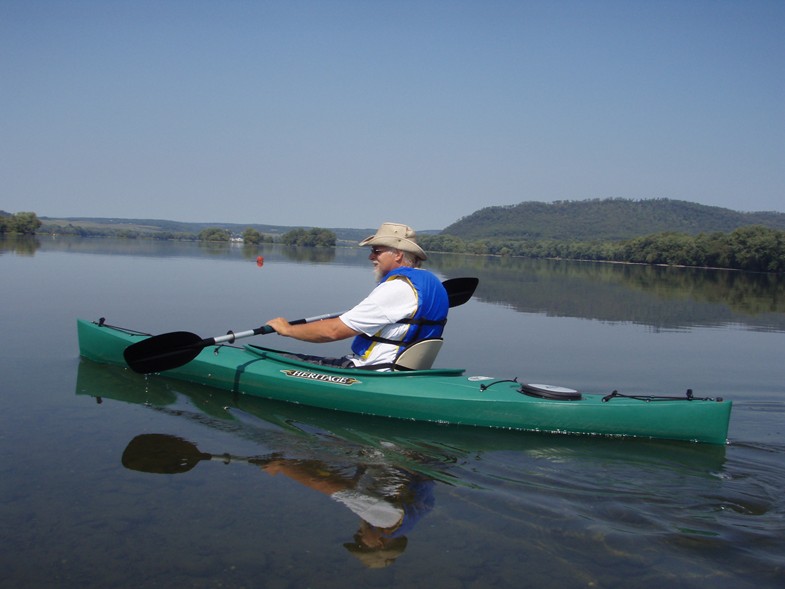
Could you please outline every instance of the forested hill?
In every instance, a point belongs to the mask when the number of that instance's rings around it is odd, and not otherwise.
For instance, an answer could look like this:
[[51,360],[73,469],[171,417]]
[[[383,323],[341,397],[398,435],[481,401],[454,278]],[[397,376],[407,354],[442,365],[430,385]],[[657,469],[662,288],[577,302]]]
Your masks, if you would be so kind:
[[637,200],[619,199],[598,199],[585,201],[523,202],[517,205],[486,207],[444,228],[443,233],[467,240],[490,239],[498,240],[545,239],[573,241],[615,241],[664,232],[673,232],[695,235],[700,233],[729,232],[740,227],[758,225],[773,229],[785,230],[785,214],[776,212],[739,212],[724,208],[668,199]]

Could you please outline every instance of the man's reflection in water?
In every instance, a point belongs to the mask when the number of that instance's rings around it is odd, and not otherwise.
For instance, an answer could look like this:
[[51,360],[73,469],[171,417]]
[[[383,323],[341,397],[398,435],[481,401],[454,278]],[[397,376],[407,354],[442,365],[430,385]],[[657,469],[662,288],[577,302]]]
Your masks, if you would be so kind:
[[434,507],[434,482],[431,478],[389,462],[371,448],[351,449],[351,456],[346,454],[328,462],[312,458],[288,458],[278,453],[255,457],[237,457],[226,454],[212,454],[199,450],[195,444],[177,436],[162,434],[140,434],[130,442],[123,453],[121,461],[126,468],[142,472],[169,475],[188,472],[202,461],[239,462],[254,465],[273,476],[280,473],[310,488],[329,496],[355,513],[362,520],[352,542],[344,544],[347,550],[367,566],[377,568],[389,566],[403,553],[407,545],[406,534]]
[[352,542],[344,544],[345,548],[369,568],[382,568],[390,565],[404,552],[408,541],[405,535],[433,508],[434,502],[433,488],[434,480],[392,465],[378,464],[349,465],[344,467],[329,465],[317,460],[274,458],[261,465],[262,469],[274,476],[280,473],[328,496],[347,507],[362,520]]

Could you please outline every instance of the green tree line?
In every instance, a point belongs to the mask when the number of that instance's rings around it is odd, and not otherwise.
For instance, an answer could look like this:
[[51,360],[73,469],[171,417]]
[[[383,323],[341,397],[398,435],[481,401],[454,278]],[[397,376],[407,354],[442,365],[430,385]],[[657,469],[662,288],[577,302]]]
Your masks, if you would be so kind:
[[0,214],[0,234],[10,233],[26,235],[34,235],[42,225],[41,221],[34,212],[20,212],[12,215],[6,214]]
[[[296,229],[283,234],[280,238],[280,243],[284,245],[293,246],[320,247],[334,247],[336,243],[336,234],[328,229],[314,228],[309,230],[303,229]],[[198,235],[199,241],[226,242],[231,241],[232,235],[229,230],[216,227],[203,229]],[[273,238],[262,234],[254,228],[249,228],[244,231],[242,238],[244,244],[273,243]]]
[[[86,227],[69,223],[65,225],[49,223],[45,228],[48,233],[84,237],[111,237],[127,239],[137,239],[182,240],[216,242],[229,242],[233,236],[231,230],[221,227],[207,227],[197,233],[153,230],[149,231],[134,228]],[[336,246],[337,236],[333,231],[321,228],[297,229],[287,232],[279,238],[280,243],[287,245],[317,247],[332,247]],[[0,233],[34,234],[43,225],[35,213],[19,213],[12,215],[0,211]],[[266,235],[252,227],[247,227],[242,235],[243,243],[250,245],[276,242],[272,235]]]
[[334,232],[327,229],[315,228],[307,230],[302,228],[292,230],[284,234],[281,238],[281,243],[285,245],[294,246],[325,247],[334,247],[336,243],[336,236]]
[[[425,250],[436,252],[512,256],[540,259],[564,259],[725,268],[757,272],[785,273],[785,231],[758,225],[750,225],[727,232],[703,232],[696,235],[670,231],[622,240],[508,239],[496,238],[466,239],[445,233],[419,236]],[[213,241],[228,241],[232,238],[229,230],[222,228],[207,228],[196,234],[172,232],[146,232],[127,228],[111,230],[70,225],[46,225],[47,232],[88,237],[106,236],[125,238],[141,238]],[[306,229],[298,228],[283,234],[279,240],[283,245],[318,247],[335,247],[337,235],[332,231],[320,228]],[[34,211],[11,214],[0,211],[0,234],[10,233],[32,235],[43,225]],[[249,244],[272,243],[273,238],[249,227],[243,234],[243,241]]]
[[724,268],[758,272],[785,273],[785,231],[758,226],[750,226],[737,229],[729,233],[715,232],[695,235],[667,232],[620,241],[506,240],[481,239],[468,241],[451,235],[424,235],[418,238],[425,250],[433,252],[464,253],[550,259],[565,259]]

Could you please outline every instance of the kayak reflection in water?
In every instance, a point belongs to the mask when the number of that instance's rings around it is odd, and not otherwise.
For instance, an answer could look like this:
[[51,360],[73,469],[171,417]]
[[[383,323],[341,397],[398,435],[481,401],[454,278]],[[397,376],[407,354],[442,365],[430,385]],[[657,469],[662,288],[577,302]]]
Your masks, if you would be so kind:
[[391,565],[404,551],[408,542],[406,535],[433,508],[434,502],[433,488],[434,481],[426,477],[394,466],[381,464],[355,465],[352,469],[333,466],[317,460],[284,459],[271,459],[260,468],[274,476],[280,473],[328,496],[347,507],[361,519],[360,527],[354,535],[354,541],[343,545],[347,550],[369,568],[381,568]]
[[[331,497],[360,517],[361,522],[352,542],[344,545],[350,553],[370,568],[388,567],[404,552],[408,542],[406,535],[434,506],[434,479],[381,460],[377,462],[341,459],[341,464],[328,463],[318,459],[287,458],[277,454],[253,457],[239,457],[226,454],[212,454],[200,451],[196,445],[182,438],[166,434],[140,434],[130,442],[123,453],[121,461],[124,467],[136,471],[159,474],[176,474],[188,472],[204,460],[225,463],[240,462],[256,466],[273,476],[280,474]],[[374,450],[364,449],[364,453]]]
[[350,354],[340,358],[323,358],[316,356],[292,354],[300,359],[319,364],[346,367],[366,367],[378,370],[390,370],[403,349],[420,340],[440,337],[446,321],[450,303],[446,289],[433,273],[419,267],[427,257],[423,249],[417,244],[415,231],[406,225],[394,223],[383,223],[375,234],[359,242],[360,246],[371,246],[370,257],[378,284],[370,294],[353,308],[339,316],[308,323],[293,324],[280,316],[266,323],[280,335],[314,343],[326,343],[354,337]]

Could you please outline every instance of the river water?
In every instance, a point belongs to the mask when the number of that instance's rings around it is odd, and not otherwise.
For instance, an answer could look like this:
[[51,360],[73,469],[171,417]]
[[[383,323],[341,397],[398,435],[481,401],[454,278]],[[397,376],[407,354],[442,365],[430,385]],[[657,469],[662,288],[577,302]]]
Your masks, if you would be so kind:
[[[373,284],[364,249],[300,250],[136,241],[39,238],[32,241],[0,241],[0,296],[3,303],[0,408],[0,575],[3,587],[430,587],[434,588],[549,587],[782,587],[785,582],[785,353],[785,278],[720,271],[434,255],[428,266],[443,278],[478,276],[481,283],[472,301],[452,310],[437,366],[464,367],[472,373],[566,386],[586,392],[660,393],[726,397],[734,403],[727,446],[488,431],[365,418],[246,398],[79,360],[75,325],[77,316],[155,333],[185,329],[207,337],[254,328],[275,315],[296,318],[342,311],[361,299]],[[347,342],[316,346],[271,336],[258,337],[258,344],[328,355],[345,353]],[[407,526],[380,541],[378,527],[403,510]]]

